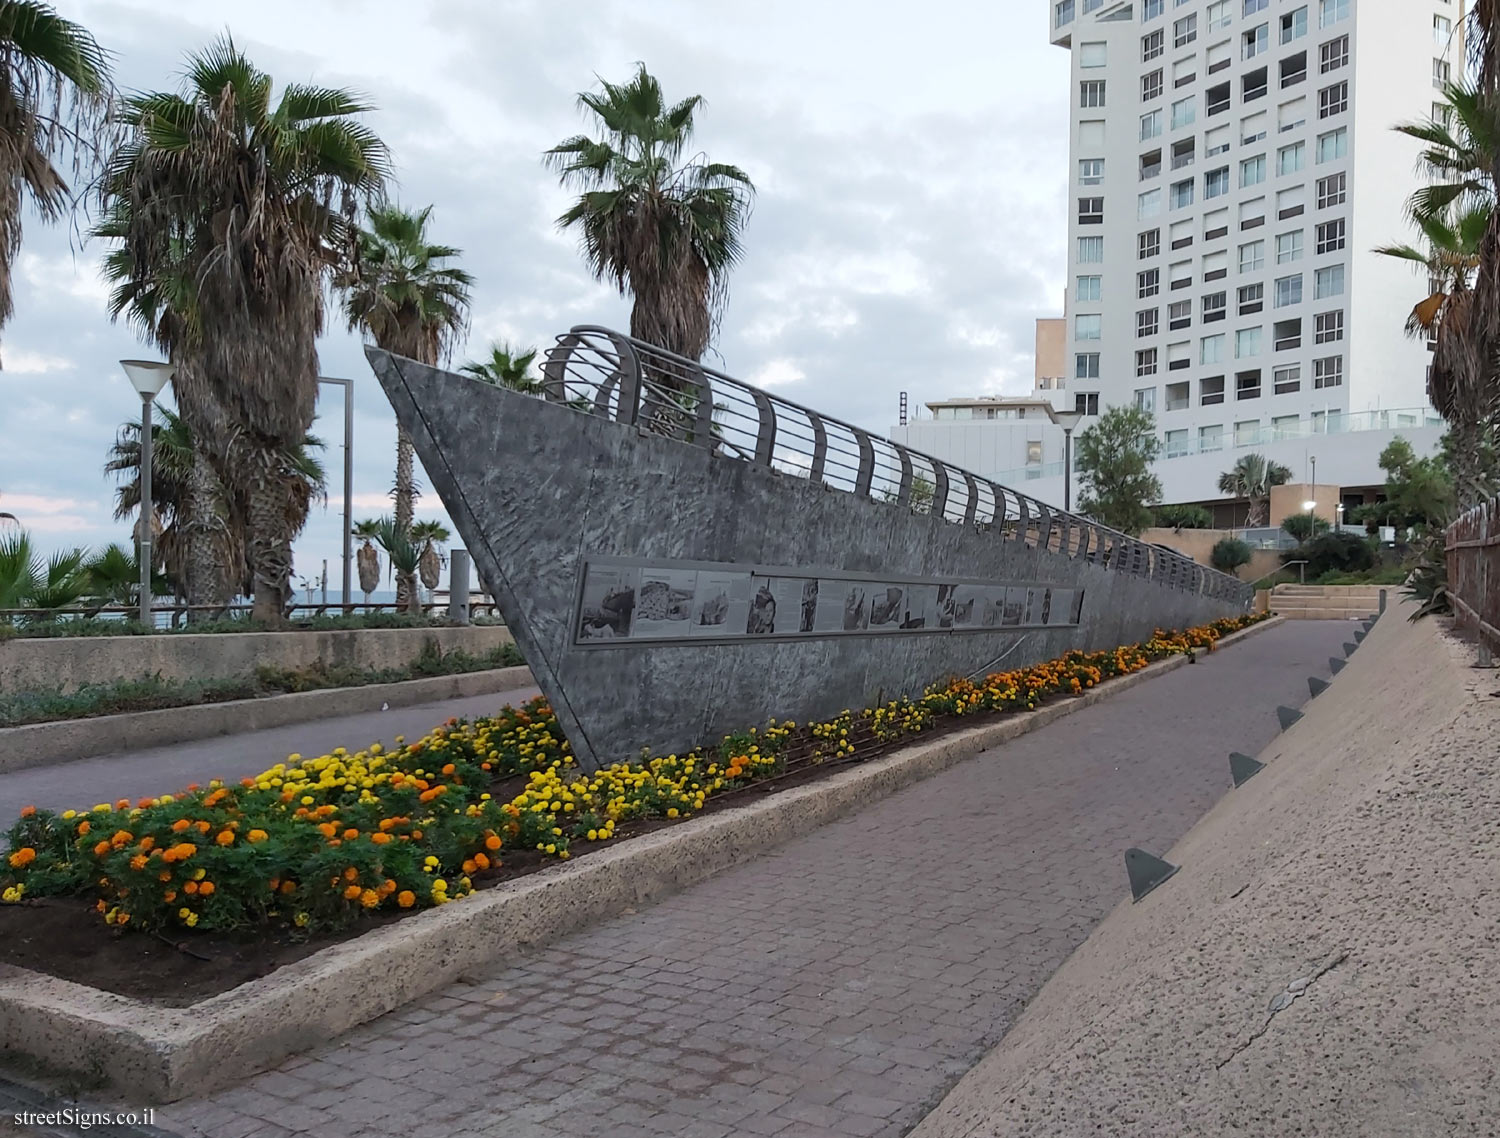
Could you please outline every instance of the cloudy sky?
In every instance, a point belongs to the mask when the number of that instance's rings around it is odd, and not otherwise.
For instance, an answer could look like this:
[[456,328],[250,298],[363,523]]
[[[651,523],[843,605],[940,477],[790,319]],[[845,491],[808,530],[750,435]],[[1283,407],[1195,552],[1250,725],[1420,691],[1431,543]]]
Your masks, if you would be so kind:
[[[599,75],[622,81],[643,60],[673,98],[705,95],[696,142],[710,157],[745,167],[759,189],[717,347],[723,369],[875,431],[890,429],[902,389],[915,401],[965,394],[1029,391],[1034,317],[1056,313],[1064,286],[1067,53],[1047,45],[1044,0],[766,0],[739,5],[710,0],[353,0],[53,0],[63,15],[84,23],[115,56],[117,80],[126,91],[177,86],[184,56],[226,30],[274,78],[356,87],[379,107],[369,119],[394,150],[401,203],[434,206],[433,237],[464,249],[463,265],[476,276],[471,334],[457,361],[482,356],[493,339],[543,347],[574,323],[628,326],[628,301],[589,278],[572,239],[553,226],[567,199],[538,161],[543,150],[586,126],[575,97]],[[45,546],[127,540],[126,525],[110,521],[113,488],[100,471],[117,426],[139,407],[115,361],[151,352],[106,317],[96,246],[32,222],[16,272],[16,314],[0,340],[0,507],[17,513]],[[387,511],[395,438],[392,414],[353,337],[336,324],[320,345],[323,374],[355,379],[355,517]],[[339,583],[341,407],[330,388],[316,429],[330,443],[331,497],[297,545],[297,577],[315,578],[327,557],[332,590]],[[441,516],[441,504],[429,493],[417,516]]]

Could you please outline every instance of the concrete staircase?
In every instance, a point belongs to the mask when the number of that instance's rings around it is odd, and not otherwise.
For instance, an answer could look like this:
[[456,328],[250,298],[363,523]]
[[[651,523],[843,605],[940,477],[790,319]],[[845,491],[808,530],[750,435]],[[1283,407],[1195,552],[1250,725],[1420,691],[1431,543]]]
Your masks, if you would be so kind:
[[1275,587],[1270,598],[1270,610],[1291,619],[1318,620],[1360,620],[1376,614],[1379,610],[1379,594],[1383,588],[1388,592],[1388,606],[1397,600],[1397,586],[1350,586],[1294,585],[1282,584]]

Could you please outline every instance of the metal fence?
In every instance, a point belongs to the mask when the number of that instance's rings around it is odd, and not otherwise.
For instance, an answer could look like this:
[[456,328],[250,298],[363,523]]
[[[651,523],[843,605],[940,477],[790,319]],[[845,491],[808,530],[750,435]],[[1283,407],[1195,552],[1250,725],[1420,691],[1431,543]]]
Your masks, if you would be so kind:
[[1446,535],[1448,590],[1458,623],[1474,632],[1494,651],[1500,651],[1500,496],[1470,509],[1448,528]]
[[[137,606],[106,605],[102,606],[75,606],[56,608],[0,608],[0,625],[19,625],[89,619],[127,621],[136,621],[140,611]],[[157,629],[177,629],[187,626],[190,614],[217,620],[247,620],[253,608],[248,602],[225,605],[152,604],[151,611]],[[311,602],[291,604],[284,615],[291,622],[320,618],[378,614],[415,615],[409,606],[388,602],[356,602],[345,605],[337,602]],[[471,599],[470,614],[501,620],[497,605],[491,599]],[[443,599],[420,605],[420,614],[428,617],[440,617],[448,614],[449,600]]]
[[1074,514],[1063,512],[1008,487],[757,388],[701,364],[602,327],[578,325],[547,352],[542,393],[546,399],[659,435],[867,498],[886,501],[940,517],[946,522],[990,529],[1006,539],[1150,579],[1164,586],[1247,605],[1252,596],[1248,586],[1234,578],[1204,567],[1174,551],[1148,544]]

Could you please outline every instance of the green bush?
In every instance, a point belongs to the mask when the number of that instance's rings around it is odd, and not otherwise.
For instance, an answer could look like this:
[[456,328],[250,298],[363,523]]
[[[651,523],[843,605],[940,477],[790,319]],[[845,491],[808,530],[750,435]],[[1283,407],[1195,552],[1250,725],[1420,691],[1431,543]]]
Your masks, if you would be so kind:
[[1304,543],[1313,538],[1328,531],[1332,528],[1329,522],[1312,514],[1300,513],[1287,517],[1281,524],[1281,529],[1300,543]]
[[1221,572],[1232,574],[1242,566],[1249,563],[1252,558],[1252,551],[1250,546],[1242,540],[1226,536],[1215,544],[1210,555],[1211,565]]
[[1204,529],[1212,527],[1212,515],[1205,507],[1194,505],[1164,505],[1155,508],[1156,524],[1161,527],[1170,528],[1179,531],[1183,529]]
[[1368,541],[1355,535],[1342,532],[1329,532],[1321,535],[1293,550],[1282,554],[1283,564],[1304,559],[1307,563],[1305,570],[1308,579],[1315,579],[1330,573],[1364,573],[1375,567],[1376,557]]

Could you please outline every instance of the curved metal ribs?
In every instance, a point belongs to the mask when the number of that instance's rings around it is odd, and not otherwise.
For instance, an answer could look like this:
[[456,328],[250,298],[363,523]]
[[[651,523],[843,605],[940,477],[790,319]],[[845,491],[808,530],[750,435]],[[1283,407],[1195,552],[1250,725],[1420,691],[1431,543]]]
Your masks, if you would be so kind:
[[904,505],[954,523],[991,528],[1001,537],[1117,571],[1147,577],[1161,586],[1246,604],[1253,594],[1248,585],[1169,550],[1151,546],[1078,515],[1064,512],[1015,490],[820,413],[675,354],[603,327],[583,325],[570,330],[548,351],[544,368],[544,397],[648,432],[709,448],[721,454],[862,496]]

